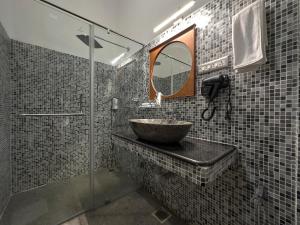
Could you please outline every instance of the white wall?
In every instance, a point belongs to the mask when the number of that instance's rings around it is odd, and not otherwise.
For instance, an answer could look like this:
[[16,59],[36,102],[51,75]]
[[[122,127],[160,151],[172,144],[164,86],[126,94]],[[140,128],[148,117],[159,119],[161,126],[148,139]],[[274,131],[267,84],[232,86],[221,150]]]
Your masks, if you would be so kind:
[[[68,10],[80,15],[81,16],[89,19],[114,30],[118,29],[118,25],[119,19],[118,21],[119,7],[119,0],[47,0],[50,2]],[[125,2],[128,0],[122,0]]]
[[9,36],[12,37],[13,35],[12,33],[14,29],[12,28],[14,27],[13,12],[12,14],[13,10],[14,3],[13,1],[5,0],[0,0],[0,21],[4,27]]
[[80,43],[76,36],[79,32],[78,29],[82,28],[85,32],[89,32],[89,26],[84,22],[76,20],[72,17],[67,16],[43,5],[31,0],[8,0],[10,1],[1,0],[0,15],[0,19],[3,25],[11,39],[43,47],[78,56],[88,58],[89,54],[88,48]]
[[[66,14],[33,0],[0,0],[0,20],[11,39],[16,40],[30,44],[35,45],[80,57],[89,58],[89,50],[88,46],[84,44],[75,36],[79,34],[89,34],[89,24],[72,16]],[[116,16],[111,15],[109,12],[117,8],[107,0],[96,1],[97,0],[89,0],[91,4],[83,4],[84,1],[72,0],[74,4],[67,0],[63,1],[55,0],[62,3],[71,10],[83,16],[89,12],[95,17],[90,19],[96,19],[96,17],[100,20],[105,19],[113,25],[117,19]],[[115,46],[104,41],[98,40],[103,47],[102,49],[95,49],[95,57],[97,61],[110,64],[112,60],[118,56],[126,50]],[[131,49],[128,55],[132,54],[138,50],[141,46],[111,33],[109,35],[106,30],[96,27],[95,34],[105,39],[125,46]],[[102,1],[104,7],[107,11],[102,8],[103,13],[99,9]],[[98,13],[102,15],[97,17]],[[74,9],[76,8],[78,12]]]
[[[78,20],[38,3],[38,0],[0,0],[0,20],[10,37],[15,40],[51,49],[70,54],[88,58],[88,48],[76,38],[76,34],[80,34],[80,29],[88,34],[88,26],[85,22]],[[90,0],[47,0],[59,6],[96,22],[140,42],[146,44],[158,34],[153,33],[153,28],[173,13],[180,7],[191,0]],[[101,43],[105,48],[96,50],[96,60],[108,64],[125,50],[102,42]],[[127,54],[128,56],[138,50],[141,46],[112,34],[108,35],[106,31],[97,28],[96,33],[100,36],[130,48],[132,50]],[[198,0],[196,4],[186,15],[200,7],[205,2],[210,0]]]

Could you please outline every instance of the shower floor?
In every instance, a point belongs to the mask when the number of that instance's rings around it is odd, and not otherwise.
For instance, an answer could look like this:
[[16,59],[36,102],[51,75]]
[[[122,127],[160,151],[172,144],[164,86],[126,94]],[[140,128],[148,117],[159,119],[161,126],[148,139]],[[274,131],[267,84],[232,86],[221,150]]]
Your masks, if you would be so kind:
[[185,223],[174,216],[170,216],[166,221],[162,223],[156,218],[151,214],[161,208],[161,205],[156,201],[147,193],[141,189],[131,193],[111,203],[97,209],[81,215],[61,225],[158,225],[162,224],[167,225],[184,225]]
[[[18,194],[12,197],[0,223],[0,225],[54,225],[59,224],[66,220],[66,219],[83,212],[90,208],[91,204],[90,183],[89,176],[81,176],[72,179],[65,183],[51,184],[32,190]],[[123,174],[117,172],[105,170],[101,170],[95,174],[95,200],[96,208],[106,205],[108,202],[112,202],[138,190],[139,187],[132,182],[128,177]]]

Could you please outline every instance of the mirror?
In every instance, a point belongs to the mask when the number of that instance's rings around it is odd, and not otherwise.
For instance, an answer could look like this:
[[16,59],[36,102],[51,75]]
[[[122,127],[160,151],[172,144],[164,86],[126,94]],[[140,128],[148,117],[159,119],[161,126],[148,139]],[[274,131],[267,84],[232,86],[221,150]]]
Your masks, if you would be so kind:
[[192,64],[192,56],[188,47],[184,43],[180,42],[173,42],[165,47],[159,54],[154,64],[153,77],[153,85],[157,92],[161,92],[164,95],[172,95],[179,91],[184,85],[188,79],[191,70]]
[[196,39],[195,24],[156,47],[150,50],[150,83],[149,96],[150,100],[154,100],[156,97],[158,92],[162,92],[162,99],[166,99],[179,97],[194,96],[195,94],[195,41]]

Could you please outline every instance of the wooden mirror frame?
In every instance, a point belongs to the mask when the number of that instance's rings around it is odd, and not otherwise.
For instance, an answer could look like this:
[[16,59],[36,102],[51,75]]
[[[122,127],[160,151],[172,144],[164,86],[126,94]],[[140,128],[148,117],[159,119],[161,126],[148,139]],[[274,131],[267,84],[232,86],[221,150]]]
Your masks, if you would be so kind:
[[185,44],[188,48],[191,54],[192,58],[192,64],[190,72],[187,80],[180,90],[175,93],[171,95],[165,95],[167,96],[162,95],[162,99],[171,99],[179,97],[195,96],[195,84],[196,62],[196,53],[195,49],[196,41],[196,25],[193,25],[166,41],[154,48],[149,51],[150,55],[150,78],[149,82],[150,84],[149,95],[149,99],[152,100],[156,99],[157,92],[153,83],[154,69],[155,63],[160,53],[169,45],[175,42],[179,42]]

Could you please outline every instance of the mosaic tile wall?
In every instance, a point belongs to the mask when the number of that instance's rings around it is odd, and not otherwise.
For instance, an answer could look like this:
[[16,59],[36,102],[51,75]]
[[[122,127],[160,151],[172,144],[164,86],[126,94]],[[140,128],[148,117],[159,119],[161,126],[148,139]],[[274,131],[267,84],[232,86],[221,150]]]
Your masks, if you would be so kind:
[[173,76],[173,90],[175,90],[171,93],[175,93],[178,92],[181,88],[186,82],[188,78],[189,72],[182,72],[184,73],[177,74]]
[[11,174],[10,151],[11,148],[10,143],[10,134],[11,124],[10,120],[11,108],[11,85],[9,63],[9,53],[10,47],[9,38],[6,33],[0,22],[0,217],[9,200],[9,196],[11,195]]
[[165,95],[170,95],[173,93],[174,93],[178,92],[188,79],[189,71],[188,72],[184,72],[177,74],[171,75],[173,76],[163,77],[165,78],[154,76],[153,78],[153,82],[155,89]]
[[[245,225],[268,224],[272,225],[283,224],[298,224],[296,215],[297,205],[297,166],[299,107],[299,23],[299,2],[292,0],[266,0],[265,4],[267,13],[267,27],[269,44],[267,51],[268,63],[255,72],[237,74],[230,68],[220,70],[202,75],[198,74],[196,81],[197,93],[195,97],[164,101],[161,109],[138,109],[136,106],[148,100],[148,81],[149,71],[148,50],[190,24],[197,23],[197,65],[232,54],[231,33],[231,17],[253,1],[249,0],[213,0],[197,12],[184,20],[182,26],[173,28],[161,35],[133,57],[131,63],[124,65],[118,69],[116,81],[116,94],[120,99],[120,109],[115,116],[114,130],[119,131],[128,128],[127,118],[173,118],[190,121],[194,123],[189,135],[196,137],[237,145],[240,157],[240,166],[229,171],[222,177],[205,187],[196,186],[178,176],[172,176],[165,179],[159,179],[159,173],[161,169],[148,162],[139,162],[140,159],[128,156],[130,162],[136,165],[136,171],[128,171],[142,183],[147,190],[159,199],[169,208],[184,219],[194,224],[208,225],[227,224],[241,224]],[[200,93],[201,79],[221,74],[228,74],[232,81],[232,100],[233,106],[232,121],[228,122],[224,118],[225,101],[227,97],[227,89],[216,99],[218,107],[215,117],[209,122],[202,121],[200,115],[207,104]],[[265,187],[266,200],[255,201],[255,192],[259,186]],[[205,28],[201,28],[200,18],[203,14],[211,19],[209,23]]]
[[[299,144],[300,138],[300,110],[298,110],[298,147],[298,183],[297,188],[298,186],[297,199],[297,206],[298,204],[297,210],[298,224],[300,221],[300,142]],[[298,33],[298,54],[299,66],[298,64],[299,70],[299,74],[298,81],[300,84],[300,30]],[[300,24],[300,3],[298,6],[298,24]],[[299,109],[300,107],[300,87],[298,90],[299,91],[298,104]]]
[[112,124],[113,120],[112,119],[113,116],[111,108],[111,100],[113,96],[114,92],[113,92],[116,74],[116,68],[109,65],[103,64],[97,62],[95,68],[95,138],[95,158],[96,168],[109,168],[113,167],[112,144],[111,138]]
[[171,90],[172,87],[171,82],[172,82],[171,79],[172,79],[171,76],[163,78],[157,77],[154,76],[153,78],[153,82],[155,89],[159,92],[163,93],[165,95],[170,95],[172,93]]
[[[131,163],[132,161],[128,155],[128,150],[132,154],[136,155],[136,157],[141,157],[148,161],[184,178],[184,179],[189,180],[193,183],[198,184],[203,186],[215,180],[220,176],[222,176],[223,172],[227,170],[228,168],[236,166],[237,162],[237,150],[231,153],[218,162],[211,166],[199,166],[191,164],[182,160],[151,150],[148,148],[139,144],[132,142],[116,136],[113,136],[114,155],[116,156],[116,166],[122,170],[125,165],[126,170],[134,170],[136,167],[136,165]],[[203,147],[205,144],[203,142]]]
[[[297,206],[298,223],[300,222],[300,142],[299,144],[300,138],[300,110],[298,110],[298,185],[297,200],[298,208]],[[300,29],[299,27],[298,38],[298,54],[299,66],[299,70],[298,85],[300,85],[300,43]],[[298,6],[298,23],[300,27],[300,3]],[[300,88],[298,88],[299,93],[298,98],[298,108],[300,108]]]
[[[13,99],[12,176],[13,194],[72,177],[88,173],[89,167],[89,150],[88,146],[89,132],[89,60],[16,41],[12,41],[11,48],[12,48],[11,63],[12,77],[14,86]],[[110,137],[111,117],[109,102],[105,102],[111,97],[113,80],[115,71],[113,67],[96,62],[95,69],[95,94],[96,100],[95,111],[95,133],[96,137],[95,159],[97,168],[108,166],[111,141]],[[87,116],[77,117],[29,117],[19,116],[23,113],[77,113],[81,111]]]

